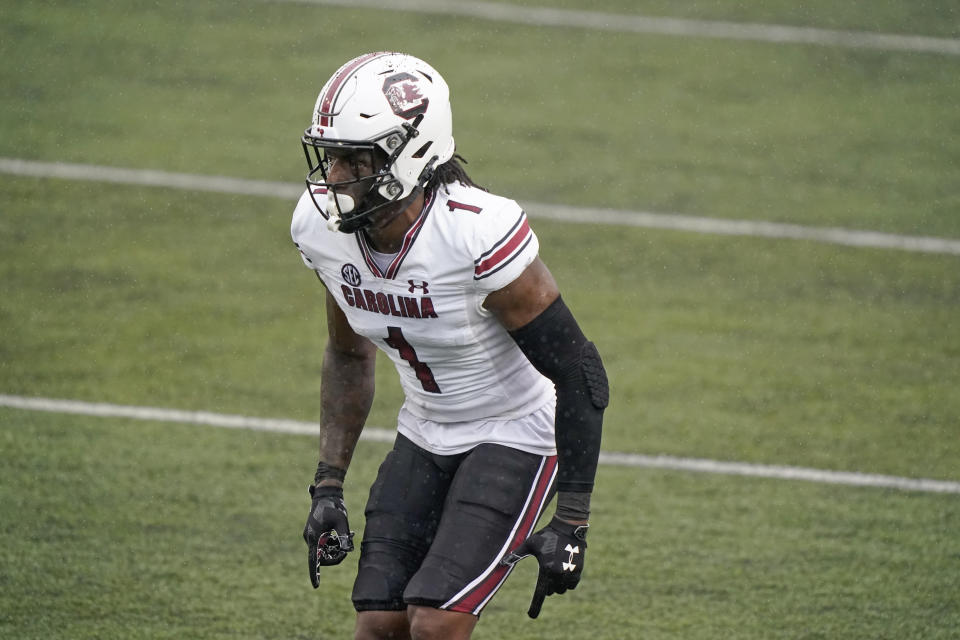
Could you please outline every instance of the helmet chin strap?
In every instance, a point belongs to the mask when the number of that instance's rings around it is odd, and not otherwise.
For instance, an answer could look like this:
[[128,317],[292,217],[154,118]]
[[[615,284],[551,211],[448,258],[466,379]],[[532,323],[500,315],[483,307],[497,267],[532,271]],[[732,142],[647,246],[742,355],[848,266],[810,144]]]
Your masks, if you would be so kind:
[[[384,208],[369,217],[369,221],[364,226],[370,226],[376,229],[383,228],[404,212],[422,190],[419,186],[413,190],[409,195],[401,200],[388,203],[379,195],[368,195],[360,203],[366,210],[374,206],[387,204]],[[354,210],[357,206],[354,199],[350,195],[331,192],[328,195],[328,199],[325,208],[327,215],[327,227],[332,231],[340,231],[344,222],[342,216]]]
[[421,187],[416,187],[410,194],[401,200],[397,201],[392,205],[387,207],[372,220],[370,226],[375,229],[381,229],[385,227],[402,214],[403,214],[410,205],[423,190]]
[[[367,223],[360,227],[369,226],[375,229],[382,229],[402,214],[424,190],[425,186],[433,174],[435,164],[438,158],[434,156],[427,164],[420,176],[417,186],[404,198],[388,202],[379,192],[376,186],[363,196],[359,204],[365,210],[380,207],[384,207],[374,215],[370,215]],[[336,192],[331,188],[328,193],[325,208],[327,215],[327,226],[332,231],[340,231],[343,224],[342,215],[354,211],[358,205],[351,195]],[[422,119],[422,115],[416,120],[416,124]],[[354,232],[358,228],[352,228],[349,232]]]
[[[383,211],[378,214],[376,218],[372,220],[371,225],[374,229],[380,229],[386,226],[403,213],[425,189],[425,187],[433,173],[437,157],[435,155],[427,164],[420,176],[418,183],[408,195]],[[422,115],[414,122],[417,124],[422,120]]]

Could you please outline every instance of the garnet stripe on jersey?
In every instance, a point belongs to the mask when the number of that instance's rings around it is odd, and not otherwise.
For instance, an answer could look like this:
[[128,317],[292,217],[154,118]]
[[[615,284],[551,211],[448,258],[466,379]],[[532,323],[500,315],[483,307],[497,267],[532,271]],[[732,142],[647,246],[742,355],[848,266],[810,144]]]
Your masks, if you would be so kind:
[[355,234],[363,258],[373,274],[377,277],[387,279],[392,279],[396,277],[402,263],[410,250],[423,227],[434,201],[432,190],[427,190],[424,206],[418,217],[405,234],[399,251],[384,274],[371,256],[371,250],[363,233]]
[[526,219],[526,215],[524,211],[521,211],[515,222],[505,234],[491,246],[491,248],[481,254],[474,262],[478,264],[482,262],[498,250],[499,247],[510,239],[521,226]]
[[493,275],[510,264],[514,260],[524,252],[533,239],[533,234],[531,233],[525,239],[521,247],[506,259],[502,261],[494,268],[485,272],[481,275],[475,275],[473,280],[481,280]]
[[340,72],[331,80],[330,85],[325,94],[321,103],[319,112],[321,113],[320,126],[332,126],[332,115],[330,111],[335,103],[337,95],[347,79],[361,66],[374,59],[388,54],[384,52],[366,54],[355,59],[342,68]]
[[[504,555],[515,549],[530,535],[548,500],[550,487],[552,486],[557,466],[557,456],[544,457],[544,464],[535,482],[524,510],[520,515],[519,522],[505,548]],[[500,565],[500,558],[497,558],[481,577],[480,581],[472,587],[466,593],[462,592],[441,608],[455,611],[475,614],[497,591],[514,567]]]
[[423,227],[433,204],[433,191],[428,189],[425,195],[425,202],[420,215],[411,228],[406,233],[400,250],[397,256],[389,266],[386,275],[386,279],[392,279],[396,277],[402,263],[409,252]]
[[494,253],[487,258],[476,263],[474,278],[479,279],[489,275],[511,257],[521,245],[525,246],[524,242],[532,233],[525,215],[524,216],[520,225],[506,241],[505,244],[496,249]]
[[354,236],[363,258],[374,277],[383,278],[383,275],[375,260],[373,259],[367,246],[364,234],[357,232]]

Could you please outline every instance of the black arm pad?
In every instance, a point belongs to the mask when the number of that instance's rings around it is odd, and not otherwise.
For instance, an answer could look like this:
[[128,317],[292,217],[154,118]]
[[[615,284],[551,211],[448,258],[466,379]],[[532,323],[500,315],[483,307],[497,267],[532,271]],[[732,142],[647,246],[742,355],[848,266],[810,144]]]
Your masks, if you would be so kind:
[[564,492],[592,492],[600,450],[603,411],[608,404],[609,394],[607,376],[595,345],[587,340],[566,304],[558,297],[549,307],[528,324],[509,333],[522,351],[539,372],[555,383],[557,402],[555,422],[558,463],[557,490]]

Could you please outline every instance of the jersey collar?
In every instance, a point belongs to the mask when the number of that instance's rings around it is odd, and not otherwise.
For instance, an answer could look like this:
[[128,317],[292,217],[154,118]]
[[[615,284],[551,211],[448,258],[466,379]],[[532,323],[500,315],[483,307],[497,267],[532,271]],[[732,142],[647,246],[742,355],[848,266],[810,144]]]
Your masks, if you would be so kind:
[[372,250],[364,233],[360,232],[354,234],[364,260],[370,270],[376,277],[384,279],[394,279],[399,271],[401,265],[409,252],[424,226],[434,201],[434,194],[432,189],[428,189],[425,194],[424,205],[419,215],[405,234],[400,249],[385,271],[381,270],[372,256]]

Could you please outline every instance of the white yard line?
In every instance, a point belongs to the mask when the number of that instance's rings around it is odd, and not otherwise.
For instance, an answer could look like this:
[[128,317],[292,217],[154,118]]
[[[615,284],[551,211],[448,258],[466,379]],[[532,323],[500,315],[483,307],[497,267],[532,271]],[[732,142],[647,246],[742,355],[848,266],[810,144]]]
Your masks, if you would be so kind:
[[900,235],[870,231],[828,227],[816,227],[761,221],[724,219],[693,216],[683,214],[584,208],[536,203],[524,203],[527,211],[531,216],[559,221],[608,224],[693,232],[704,234],[744,236],[813,241],[824,243],[860,247],[901,250],[919,252],[960,255],[960,240],[933,237]]
[[[680,471],[803,481],[826,484],[895,489],[933,493],[960,494],[960,482],[825,470],[777,465],[767,465],[662,456],[652,456],[624,453],[602,452],[600,460],[602,465],[673,470]],[[291,420],[262,418],[197,411],[187,411],[150,407],[142,407],[12,395],[0,395],[0,406],[18,409],[103,417],[113,417],[183,423],[195,425],[247,429],[278,433],[305,435],[316,435],[320,432],[318,423]],[[361,435],[362,440],[392,442],[396,434],[391,430],[366,426]]]
[[[800,240],[842,245],[941,254],[960,255],[960,239],[902,235],[850,229],[806,226],[773,222],[712,218],[673,213],[663,213],[576,207],[523,201],[525,208],[532,217],[557,221],[640,227],[719,235],[730,235]],[[104,182],[282,198],[296,200],[305,188],[298,184],[125,168],[63,163],[53,163],[0,157],[0,173],[23,176]]]
[[577,28],[632,33],[756,41],[775,43],[792,43],[839,47],[960,55],[960,40],[918,35],[892,34],[800,27],[782,25],[700,20],[533,7],[487,2],[440,0],[280,0],[304,4],[387,10],[458,16],[535,26]]
[[135,169],[84,164],[55,163],[0,157],[0,173],[23,176],[113,183],[226,193],[294,199],[299,198],[304,189],[304,185],[225,177],[178,173],[145,169]]

